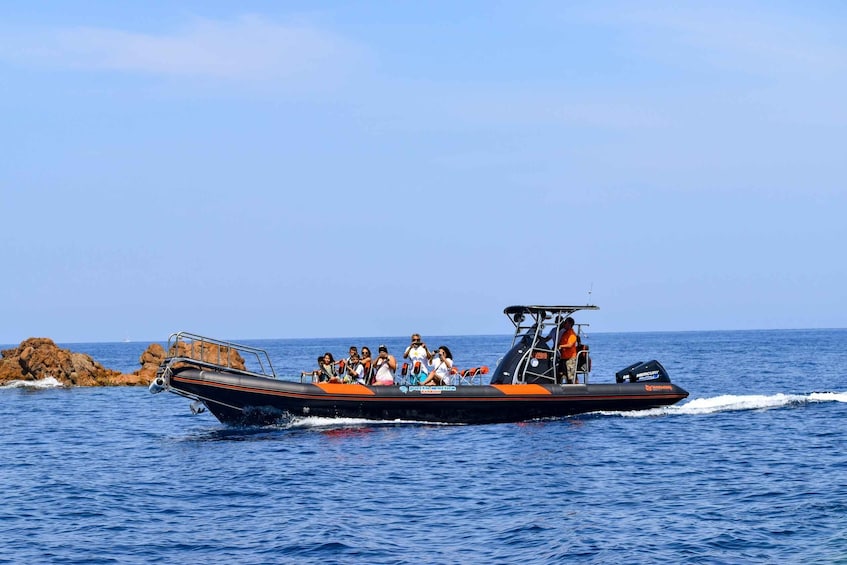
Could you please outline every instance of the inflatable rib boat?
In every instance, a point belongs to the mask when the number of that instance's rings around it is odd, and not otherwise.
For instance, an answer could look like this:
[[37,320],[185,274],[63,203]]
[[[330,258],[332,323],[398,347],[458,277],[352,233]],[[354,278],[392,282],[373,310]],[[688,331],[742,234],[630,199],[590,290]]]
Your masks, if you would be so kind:
[[[301,382],[277,377],[266,351],[241,344],[180,332],[170,336],[167,354],[149,388],[152,393],[168,391],[193,400],[192,409],[196,411],[205,407],[222,423],[236,425],[267,425],[307,416],[380,420],[479,424],[561,417],[590,412],[643,410],[673,404],[687,397],[689,393],[672,383],[660,361],[636,362],[616,373],[613,383],[593,383],[591,377],[591,362],[587,346],[579,346],[574,375],[569,375],[557,349],[557,338],[565,329],[566,320],[577,311],[599,309],[591,305],[577,306],[511,306],[503,310],[515,328],[511,347],[498,363],[487,384],[481,382],[485,371],[477,369],[453,374],[454,383],[444,386],[422,386],[404,376],[398,377],[394,386],[375,386],[357,383]],[[574,332],[580,336],[581,328],[577,325]]]

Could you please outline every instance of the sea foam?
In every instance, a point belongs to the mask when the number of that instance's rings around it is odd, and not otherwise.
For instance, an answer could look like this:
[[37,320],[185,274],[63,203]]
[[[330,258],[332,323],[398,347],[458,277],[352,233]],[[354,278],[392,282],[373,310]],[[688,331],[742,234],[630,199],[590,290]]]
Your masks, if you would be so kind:
[[448,424],[397,419],[393,420],[375,420],[360,418],[337,418],[306,416],[299,416],[294,418],[283,427],[288,429],[305,428],[342,428],[366,426],[386,426],[406,424],[424,424],[434,426]]
[[640,411],[622,412],[601,412],[602,414],[617,415],[636,418],[663,415],[701,415],[725,412],[752,410],[761,410],[794,406],[810,403],[833,402],[847,402],[847,392],[815,392],[807,394],[791,394],[779,393],[771,395],[723,395],[707,398],[696,398],[682,404]]
[[64,386],[62,383],[53,377],[48,377],[43,379],[30,381],[28,380],[16,380],[10,381],[0,386],[0,389],[12,389],[16,388],[39,389],[59,388]]

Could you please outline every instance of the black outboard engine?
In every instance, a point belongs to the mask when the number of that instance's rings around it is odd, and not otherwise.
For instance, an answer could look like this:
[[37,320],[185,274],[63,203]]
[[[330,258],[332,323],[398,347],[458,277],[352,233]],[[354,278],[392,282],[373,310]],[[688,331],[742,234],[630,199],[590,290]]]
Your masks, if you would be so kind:
[[621,383],[628,381],[633,383],[636,382],[671,382],[667,372],[660,362],[656,360],[652,360],[647,362],[637,362],[621,370],[616,373],[616,382]]

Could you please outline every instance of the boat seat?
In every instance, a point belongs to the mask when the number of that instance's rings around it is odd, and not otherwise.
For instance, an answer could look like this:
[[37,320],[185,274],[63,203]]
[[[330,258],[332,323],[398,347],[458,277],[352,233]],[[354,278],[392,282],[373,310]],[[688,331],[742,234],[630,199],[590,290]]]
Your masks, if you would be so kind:
[[[482,384],[482,375],[488,374],[489,370],[487,366],[482,366],[459,371],[454,368],[451,371],[451,375],[458,375],[458,385],[465,385]],[[478,379],[478,383],[474,382]]]
[[589,355],[589,349],[587,345],[580,344],[577,354],[576,382],[578,383],[580,375],[582,375],[583,383],[587,385],[589,375],[591,370],[591,359]]

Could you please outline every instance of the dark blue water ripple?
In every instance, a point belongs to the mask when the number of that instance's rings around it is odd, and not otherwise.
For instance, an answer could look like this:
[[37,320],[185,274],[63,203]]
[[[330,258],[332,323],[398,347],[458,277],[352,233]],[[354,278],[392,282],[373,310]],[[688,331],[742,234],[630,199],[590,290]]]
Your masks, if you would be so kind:
[[[843,427],[847,331],[597,335],[592,342],[598,381],[634,360],[660,357],[692,398],[680,407],[643,415],[596,414],[561,420],[485,426],[449,426],[358,422],[300,421],[269,428],[227,428],[207,414],[192,415],[184,399],[166,395],[151,396],[143,388],[0,390],[0,416],[3,422],[0,522],[1,563],[145,563],[154,562],[259,563],[562,563],[678,563],[839,563],[847,559],[844,517],[847,510],[847,460]],[[322,348],[343,352],[349,340],[331,340],[307,347],[292,340],[271,343],[274,356],[297,370]],[[503,338],[453,338],[469,364],[495,364]],[[804,345],[797,364],[781,355],[787,339]],[[841,397],[814,397],[812,391],[841,392]],[[109,344],[91,344],[90,349],[109,349]]]

